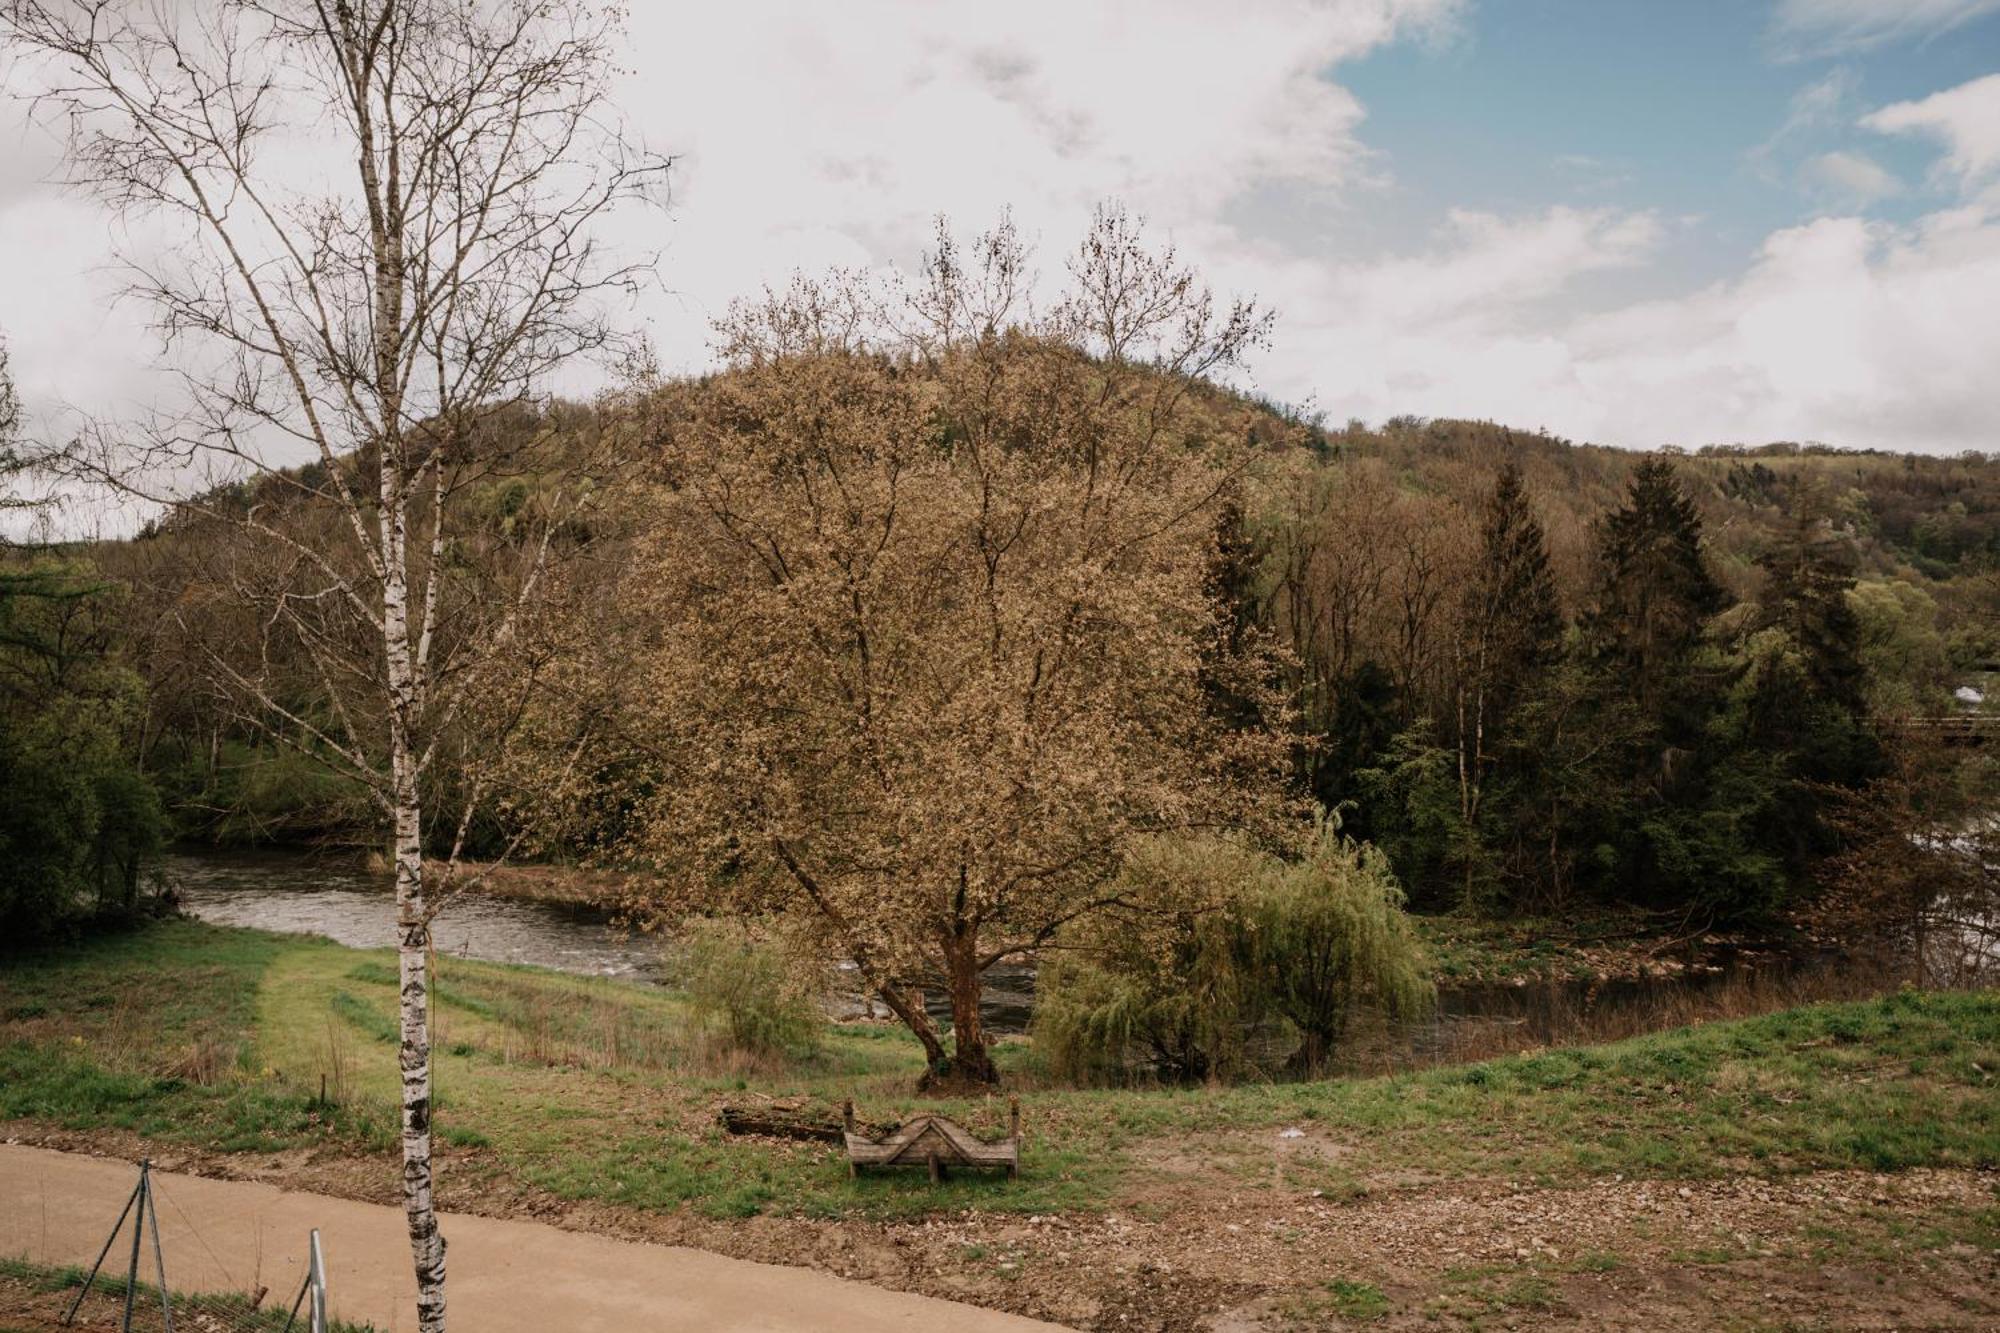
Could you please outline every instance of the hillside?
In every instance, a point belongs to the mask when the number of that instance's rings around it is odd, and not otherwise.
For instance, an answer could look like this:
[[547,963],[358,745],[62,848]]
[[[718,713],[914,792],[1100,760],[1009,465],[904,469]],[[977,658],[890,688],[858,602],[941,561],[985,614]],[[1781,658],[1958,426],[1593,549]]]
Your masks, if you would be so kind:
[[[1249,448],[1231,505],[1242,536],[1222,577],[1242,619],[1268,627],[1296,659],[1291,679],[1306,731],[1324,738],[1306,786],[1329,806],[1345,803],[1356,832],[1381,835],[1383,802],[1418,799],[1368,785],[1395,743],[1452,746],[1439,729],[1455,707],[1450,662],[1463,619],[1454,598],[1479,563],[1479,525],[1499,468],[1517,466],[1526,509],[1545,539],[1548,576],[1562,622],[1581,627],[1601,593],[1596,558],[1600,520],[1620,504],[1645,456],[1483,422],[1407,419],[1335,430],[1223,389],[1194,385],[1187,437]],[[1955,709],[1949,693],[2000,655],[2000,461],[1768,446],[1667,455],[1699,518],[1702,557],[1729,604],[1710,637],[1717,645],[1752,632],[1768,612],[1772,560],[1809,520],[1835,551],[1858,623],[1846,628],[1869,713],[1936,715]],[[229,841],[369,842],[373,815],[358,788],[245,728],[203,677],[203,640],[233,634],[216,572],[234,539],[196,509],[261,504],[309,515],[325,476],[311,469],[263,482],[254,493],[219,493],[151,528],[139,538],[76,553],[116,584],[117,626],[99,625],[97,641],[135,668],[145,687],[138,751],[163,788],[182,836]],[[512,463],[459,495],[478,542],[457,547],[472,573],[490,558],[497,582],[550,492],[578,465],[596,470],[582,578],[628,564],[661,421],[733,381],[731,372],[618,402],[504,414],[487,425],[494,451]],[[1438,850],[1412,850],[1406,838],[1397,859],[1420,902],[1446,901]],[[471,828],[474,851],[494,852],[506,841],[502,825],[483,818]],[[1560,872],[1527,894],[1538,908],[1558,907],[1566,893]],[[300,678],[300,706],[312,710],[316,684]]]

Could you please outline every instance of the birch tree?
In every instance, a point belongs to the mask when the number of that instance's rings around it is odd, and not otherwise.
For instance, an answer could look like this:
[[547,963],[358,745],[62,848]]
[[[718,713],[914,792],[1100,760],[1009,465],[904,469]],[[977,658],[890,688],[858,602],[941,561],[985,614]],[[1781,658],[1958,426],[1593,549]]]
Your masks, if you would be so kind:
[[[14,85],[67,132],[69,184],[117,209],[144,246],[121,256],[129,294],[149,305],[183,386],[178,404],[138,425],[95,431],[66,460],[79,472],[231,534],[210,597],[254,625],[255,656],[207,653],[214,683],[273,738],[331,762],[364,783],[392,833],[399,956],[402,1185],[417,1280],[420,1328],[444,1328],[445,1245],[434,1212],[427,944],[479,792],[475,781],[454,826],[427,806],[427,782],[473,706],[491,706],[499,664],[567,537],[563,462],[533,454],[545,435],[501,429],[570,357],[621,349],[606,297],[631,289],[644,270],[607,260],[593,226],[610,209],[663,183],[666,164],[629,142],[607,103],[617,15],[582,0],[212,0],[198,5],[119,0],[0,0],[0,29],[15,56]],[[469,529],[478,493],[511,472],[533,478],[535,520],[494,542]],[[441,821],[453,851],[441,882],[424,868],[424,839]],[[485,540],[486,564],[465,557],[473,540]]]

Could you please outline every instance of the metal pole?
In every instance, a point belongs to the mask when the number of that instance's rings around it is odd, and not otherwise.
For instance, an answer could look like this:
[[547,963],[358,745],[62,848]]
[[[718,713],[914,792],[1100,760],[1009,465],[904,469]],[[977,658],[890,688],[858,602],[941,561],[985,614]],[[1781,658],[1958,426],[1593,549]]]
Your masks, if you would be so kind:
[[134,1230],[121,1328],[122,1333],[130,1333],[132,1322],[141,1244],[149,1192],[149,1160],[142,1160],[140,1181],[137,1188],[138,1210],[134,1219]]
[[89,1274],[60,1322],[69,1326],[82,1301],[91,1289],[106,1258],[134,1204],[140,1196],[140,1185],[135,1185],[133,1192],[128,1198],[119,1218],[103,1247]]
[[165,1333],[173,1333],[174,1327],[167,1281],[164,1265],[163,1249],[159,1235],[157,1201],[149,1182],[147,1189],[147,1207],[142,1208],[142,1216],[149,1216],[153,1242],[165,1330]]
[[326,1279],[319,1230],[315,1228],[310,1231],[309,1258],[309,1279],[311,1283],[310,1333],[327,1333],[328,1328],[326,1304]]
[[309,1270],[302,1283],[281,1333],[291,1333],[300,1308],[304,1302],[307,1292],[312,1288],[312,1277]]

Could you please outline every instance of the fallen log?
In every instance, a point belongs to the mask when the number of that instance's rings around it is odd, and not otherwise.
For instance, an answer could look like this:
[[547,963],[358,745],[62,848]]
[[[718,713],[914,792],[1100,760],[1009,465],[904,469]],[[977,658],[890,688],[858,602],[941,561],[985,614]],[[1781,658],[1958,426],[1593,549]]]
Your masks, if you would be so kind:
[[[774,1103],[735,1105],[724,1103],[719,1110],[724,1131],[732,1135],[747,1135],[842,1144],[846,1127],[841,1112],[829,1107]],[[894,1124],[882,1127],[883,1131],[895,1129]]]

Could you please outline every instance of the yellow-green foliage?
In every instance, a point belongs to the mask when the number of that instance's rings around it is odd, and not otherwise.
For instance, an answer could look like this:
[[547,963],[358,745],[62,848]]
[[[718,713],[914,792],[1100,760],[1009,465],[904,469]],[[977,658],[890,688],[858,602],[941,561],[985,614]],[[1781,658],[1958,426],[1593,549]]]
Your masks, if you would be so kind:
[[1331,1053],[1355,1008],[1369,1002],[1398,1017],[1426,1009],[1433,994],[1426,961],[1404,913],[1402,893],[1381,852],[1341,836],[1335,823],[1325,819],[1297,857],[1278,857],[1230,838],[1160,839],[1139,849],[1126,869],[1119,909],[1085,925],[1042,972],[1034,1036],[1053,1071],[1071,1078],[1115,1078],[1148,1068],[1163,1079],[1228,1078],[1273,1071],[1286,1063],[1315,1068]]
[[687,933],[677,953],[678,979],[687,992],[695,1022],[734,1049],[757,1055],[779,1055],[816,1049],[826,1021],[819,1005],[822,995],[820,970],[808,962],[801,952],[734,919],[696,922]]
[[1403,910],[1404,896],[1384,853],[1372,846],[1341,836],[1335,823],[1321,820],[1303,857],[1271,867],[1244,912],[1248,954],[1257,982],[1267,990],[1272,1007],[1300,1033],[1303,1062],[1315,1068],[1332,1052],[1357,1004],[1370,1000],[1394,1018],[1410,1017],[1429,1009],[1435,998],[1430,969]]

